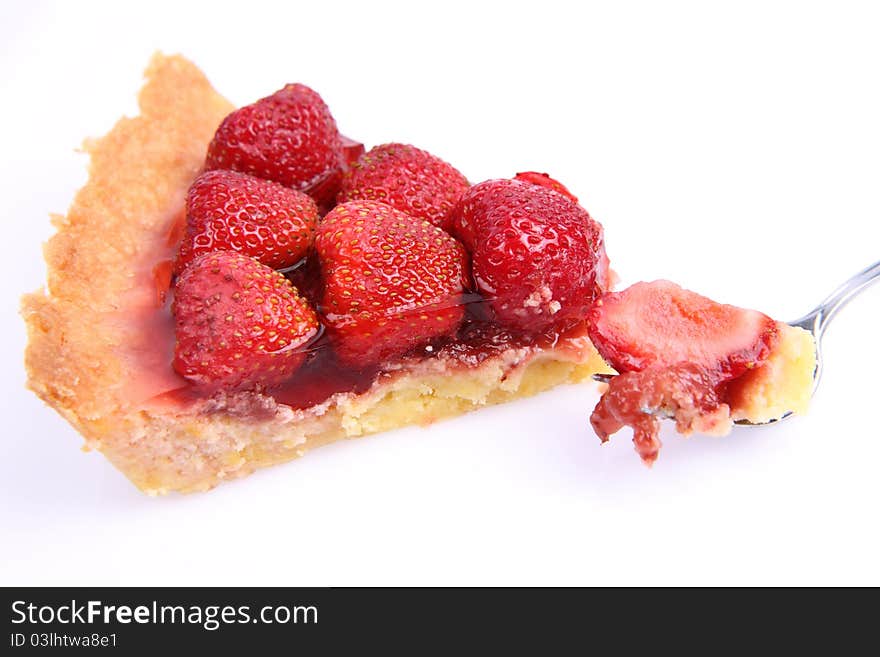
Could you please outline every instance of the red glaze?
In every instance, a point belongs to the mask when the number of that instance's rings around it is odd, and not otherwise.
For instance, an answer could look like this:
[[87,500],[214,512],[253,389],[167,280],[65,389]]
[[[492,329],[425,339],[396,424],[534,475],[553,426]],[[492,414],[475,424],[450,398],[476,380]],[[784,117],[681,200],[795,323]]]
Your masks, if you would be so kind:
[[323,333],[306,351],[306,356],[303,364],[289,379],[272,389],[270,393],[276,401],[296,409],[304,409],[320,403],[337,393],[362,393],[369,389],[381,369],[375,365],[364,368],[356,368],[340,363],[333,349],[327,334]]
[[436,338],[426,345],[418,346],[379,365],[374,364],[359,368],[340,362],[334,352],[332,342],[326,333],[308,347],[305,362],[287,381],[269,391],[275,400],[296,409],[303,409],[322,402],[334,394],[347,392],[362,393],[369,389],[378,377],[387,376],[404,363],[412,365],[424,360],[441,359],[451,367],[472,367],[511,348],[534,346],[547,348],[567,339],[575,339],[586,332],[583,325],[575,327],[563,335],[552,333],[534,336],[514,332],[486,319],[485,302],[475,295],[470,295],[463,302],[464,319],[454,335]]
[[282,271],[302,296],[308,301],[312,308],[318,308],[322,303],[324,287],[317,253],[313,250],[308,256],[292,267]]
[[343,165],[338,169],[333,171],[322,177],[304,190],[315,199],[321,199],[318,208],[320,216],[326,215],[335,206],[337,197],[342,186],[344,173],[365,153],[364,145],[342,135],[343,151]]
[[358,160],[365,152],[365,145],[344,135],[341,136],[343,147],[344,159],[347,166],[350,167],[355,164]]
[[[330,338],[325,332],[300,349],[302,363],[288,378],[266,390],[277,402],[300,410],[323,402],[336,393],[360,393],[368,390],[378,377],[387,376],[404,364],[414,365],[425,360],[443,359],[449,367],[473,367],[512,348],[535,346],[549,348],[571,341],[576,344],[587,330],[582,323],[561,334],[552,331],[538,335],[530,335],[504,328],[488,318],[491,314],[485,302],[477,295],[467,295],[461,301],[464,318],[454,335],[435,339],[381,364],[359,368],[340,363],[334,352]],[[141,364],[160,379],[164,388],[154,392],[154,402],[187,404],[210,399],[214,391],[190,383],[175,373],[169,365],[174,343],[173,325],[168,307],[154,310],[142,323],[149,326],[150,347]],[[299,269],[287,273],[289,279]],[[246,414],[260,415],[249,410]],[[164,345],[157,351],[156,345]]]

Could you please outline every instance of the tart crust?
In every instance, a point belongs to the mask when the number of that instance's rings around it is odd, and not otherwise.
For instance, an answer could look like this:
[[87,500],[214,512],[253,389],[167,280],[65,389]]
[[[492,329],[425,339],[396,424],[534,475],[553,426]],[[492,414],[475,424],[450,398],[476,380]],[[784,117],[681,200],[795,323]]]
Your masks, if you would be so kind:
[[203,163],[206,148],[218,124],[234,107],[214,90],[201,71],[183,57],[154,55],[139,97],[141,115],[120,120],[107,136],[84,145],[91,157],[88,183],[78,192],[67,215],[52,217],[58,232],[46,244],[47,288],[23,298],[22,310],[30,338],[25,357],[29,387],[70,422],[85,437],[87,449],[98,449],[142,491],[153,494],[207,490],[224,480],[246,475],[258,468],[290,460],[319,445],[413,424],[423,424],[585,379],[595,372],[610,372],[586,337],[566,340],[552,348],[512,348],[471,368],[434,358],[382,375],[365,394],[338,394],[319,405],[301,411],[276,403],[273,398],[254,394],[185,405],[159,402],[152,393],[148,361],[165,352],[151,344],[150,333],[138,322],[156,303],[152,266],[170,253],[172,232],[182,216],[186,191]]

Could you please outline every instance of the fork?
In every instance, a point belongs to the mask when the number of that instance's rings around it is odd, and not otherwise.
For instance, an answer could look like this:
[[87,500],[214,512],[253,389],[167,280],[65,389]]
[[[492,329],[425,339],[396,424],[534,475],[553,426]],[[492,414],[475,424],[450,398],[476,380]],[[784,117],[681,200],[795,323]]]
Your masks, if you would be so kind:
[[[819,383],[823,368],[823,362],[821,344],[822,337],[831,321],[843,307],[872,284],[880,280],[880,261],[877,261],[856,274],[839,286],[817,306],[799,319],[789,322],[789,325],[807,330],[813,335],[816,352],[816,367],[813,374],[813,384],[812,393],[814,393]],[[759,423],[753,423],[747,420],[737,420],[736,424],[742,426],[762,426],[780,421],[792,415],[790,411],[779,418]],[[606,383],[610,382],[616,375],[609,374],[595,374],[592,378],[596,381]]]

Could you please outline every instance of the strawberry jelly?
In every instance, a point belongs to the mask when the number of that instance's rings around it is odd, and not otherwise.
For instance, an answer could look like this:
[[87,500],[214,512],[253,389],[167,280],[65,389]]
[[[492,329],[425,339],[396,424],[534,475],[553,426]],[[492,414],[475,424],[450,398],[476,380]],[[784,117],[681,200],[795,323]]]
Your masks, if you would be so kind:
[[[303,409],[322,402],[334,394],[349,392],[360,394],[367,391],[378,377],[403,365],[413,365],[427,359],[442,359],[459,366],[474,366],[509,349],[537,345],[548,347],[560,340],[560,334],[529,336],[509,331],[485,318],[485,301],[468,299],[465,319],[453,339],[441,339],[414,349],[382,367],[370,366],[363,369],[354,369],[337,361],[326,332],[309,347],[310,353],[305,362],[287,382],[269,392],[278,402],[296,409]],[[584,326],[578,326],[566,332],[564,337],[572,337],[585,333]]]
[[[533,346],[549,348],[570,339],[575,341],[586,333],[585,325],[580,324],[560,333],[553,332],[532,336],[506,329],[489,319],[486,300],[470,293],[463,300],[466,310],[465,317],[454,338],[439,339],[414,349],[382,367],[372,366],[358,369],[338,363],[326,331],[306,347],[308,354],[304,363],[287,382],[266,392],[278,402],[296,409],[304,409],[323,402],[338,393],[364,393],[384,374],[429,359],[442,359],[453,366],[472,367],[509,349]],[[163,306],[154,308],[145,321],[153,348],[147,363],[146,355],[141,360],[165,386],[152,398],[159,403],[190,403],[207,398],[199,389],[175,373],[171,367],[174,346],[173,323],[170,313],[170,302],[166,301]],[[301,284],[300,277],[310,269],[307,263],[285,275]],[[320,293],[319,286],[311,286],[301,290],[313,303]]]

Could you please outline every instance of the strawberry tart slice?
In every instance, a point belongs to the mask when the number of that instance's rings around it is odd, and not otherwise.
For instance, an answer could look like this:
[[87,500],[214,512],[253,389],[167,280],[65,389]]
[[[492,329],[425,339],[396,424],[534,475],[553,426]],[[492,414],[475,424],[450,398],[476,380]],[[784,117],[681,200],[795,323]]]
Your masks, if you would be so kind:
[[637,449],[648,463],[657,455],[657,410],[674,416],[681,431],[723,432],[740,416],[757,421],[803,407],[812,367],[811,339],[758,313],[717,304],[668,283],[641,284],[615,295],[601,228],[566,187],[543,172],[529,171],[472,185],[453,165],[409,144],[387,143],[370,149],[342,135],[321,96],[305,85],[293,84],[237,110],[214,91],[202,73],[184,58],[156,56],[148,69],[138,117],[121,120],[105,138],[88,142],[91,175],[46,247],[48,289],[24,297],[23,312],[29,333],[26,361],[29,385],[144,492],[197,491],[301,455],[319,445],[416,423],[423,424],[601,374],[619,371],[592,417],[602,440],[626,424],[634,426]]
[[88,142],[90,176],[47,246],[48,288],[25,297],[22,311],[30,333],[26,359],[29,385],[144,492],[197,491],[301,455],[319,445],[415,423],[426,423],[611,371],[591,344],[585,321],[591,303],[611,287],[602,229],[559,183],[540,173],[471,185],[458,170],[434,155],[406,144],[385,144],[370,150],[342,136],[320,95],[298,83],[238,110],[215,92],[199,69],[181,57],[154,57],[140,99],[141,115],[121,120],[106,137]]

